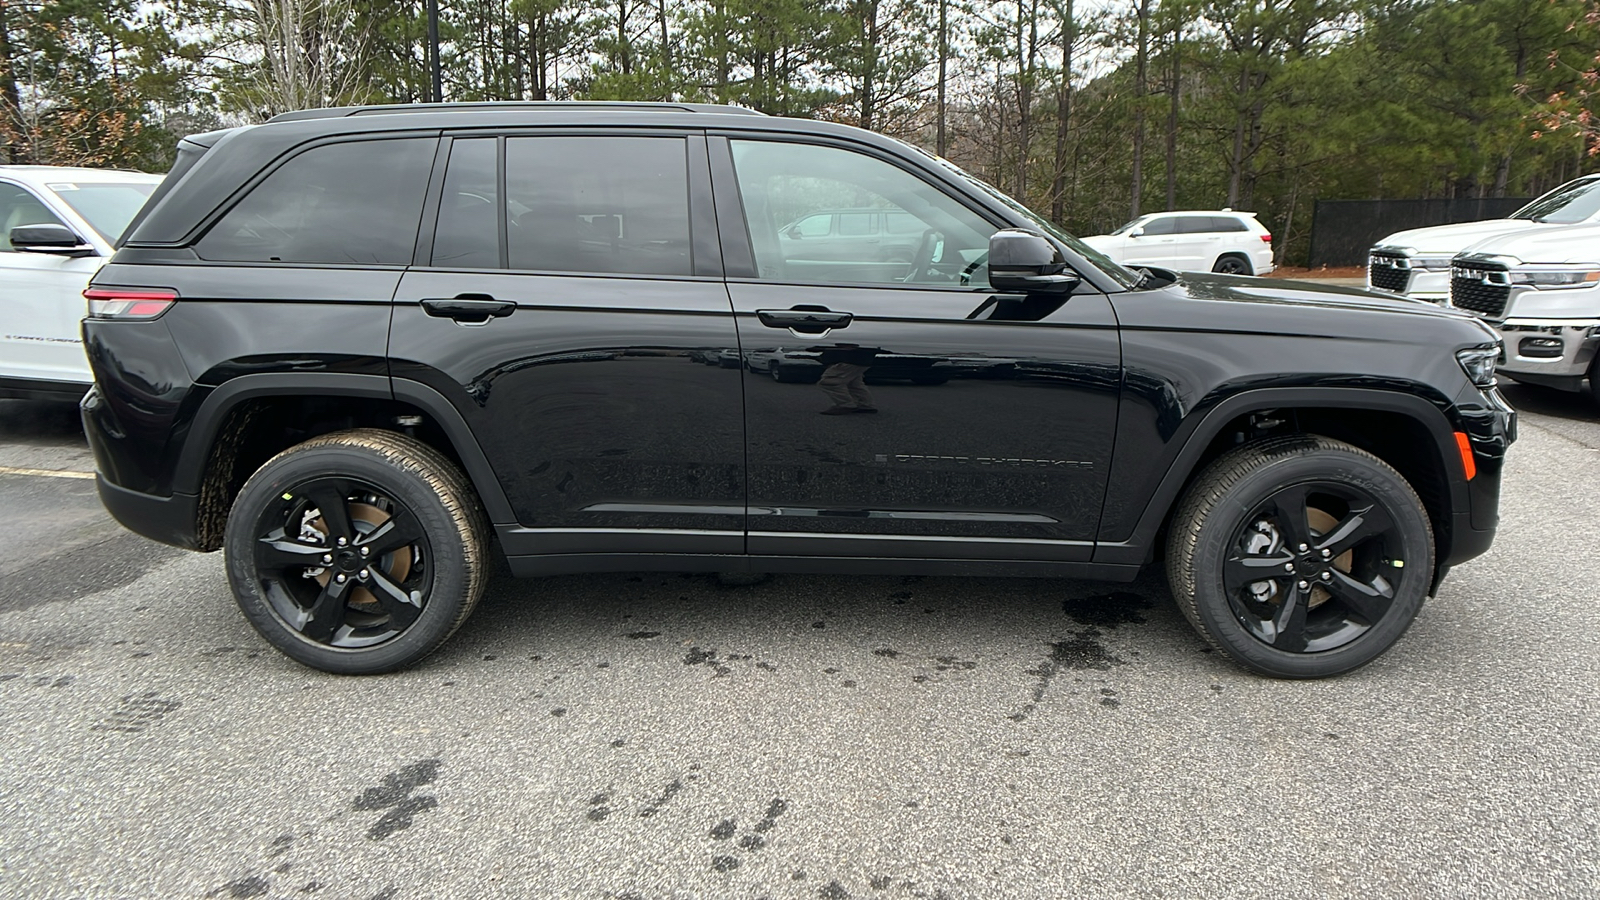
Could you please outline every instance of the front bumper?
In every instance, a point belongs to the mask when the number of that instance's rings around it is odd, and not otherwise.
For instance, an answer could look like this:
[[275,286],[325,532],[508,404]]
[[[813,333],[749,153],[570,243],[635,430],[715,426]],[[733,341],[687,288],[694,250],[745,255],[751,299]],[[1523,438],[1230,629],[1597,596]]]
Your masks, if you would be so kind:
[[1600,343],[1600,319],[1546,319],[1513,317],[1499,323],[1492,323],[1504,341],[1504,360],[1496,369],[1512,378],[1576,390],[1591,367]]

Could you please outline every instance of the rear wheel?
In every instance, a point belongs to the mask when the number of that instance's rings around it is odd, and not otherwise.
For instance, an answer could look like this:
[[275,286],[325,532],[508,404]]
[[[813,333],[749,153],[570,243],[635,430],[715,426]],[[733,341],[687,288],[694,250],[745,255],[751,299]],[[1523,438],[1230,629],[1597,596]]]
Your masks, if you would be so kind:
[[373,674],[411,665],[434,651],[464,622],[482,594],[488,569],[487,528],[474,491],[451,462],[429,446],[405,436],[377,430],[356,430],[325,435],[292,447],[267,462],[249,479],[232,505],[225,542],[228,573],[237,603],[254,628],[282,652],[307,666],[340,674]]
[[1296,435],[1244,445],[1220,457],[1190,486],[1173,521],[1167,550],[1168,579],[1180,608],[1201,635],[1243,667],[1264,675],[1288,678],[1317,678],[1345,673],[1371,661],[1398,641],[1420,609],[1431,581],[1434,557],[1433,535],[1425,508],[1404,478],[1380,459],[1347,444],[1318,436]]
[[1251,275],[1252,271],[1248,261],[1237,255],[1229,254],[1219,257],[1216,261],[1212,271],[1216,273],[1235,275]]

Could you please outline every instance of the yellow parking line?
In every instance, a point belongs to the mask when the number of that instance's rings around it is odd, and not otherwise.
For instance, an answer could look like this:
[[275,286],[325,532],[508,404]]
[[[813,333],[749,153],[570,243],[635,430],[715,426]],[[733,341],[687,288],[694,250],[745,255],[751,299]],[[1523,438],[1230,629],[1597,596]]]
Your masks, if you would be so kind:
[[16,467],[0,466],[0,475],[11,475],[66,478],[83,479],[91,479],[95,478],[95,473],[63,470],[54,470]]

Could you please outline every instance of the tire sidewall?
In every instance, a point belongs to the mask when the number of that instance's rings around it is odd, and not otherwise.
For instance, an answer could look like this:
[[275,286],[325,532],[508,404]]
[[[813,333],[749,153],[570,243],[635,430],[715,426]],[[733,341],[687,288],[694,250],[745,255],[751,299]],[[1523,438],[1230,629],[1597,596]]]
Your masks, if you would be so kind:
[[[1390,648],[1409,627],[1426,598],[1430,584],[1434,554],[1431,526],[1415,495],[1402,479],[1358,455],[1334,449],[1321,450],[1274,459],[1243,476],[1230,487],[1200,528],[1194,554],[1195,611],[1210,634],[1223,644],[1224,652],[1257,671],[1279,677],[1312,678],[1341,674],[1366,664]],[[1314,653],[1289,653],[1266,645],[1249,633],[1234,615],[1221,576],[1232,542],[1262,499],[1294,484],[1316,481],[1342,483],[1365,491],[1382,505],[1399,530],[1407,563],[1388,614],[1348,645]]]
[[[224,547],[229,581],[239,607],[254,628],[283,653],[312,668],[343,674],[375,674],[406,666],[433,651],[456,629],[471,582],[466,568],[467,540],[436,491],[425,481],[399,469],[377,452],[352,444],[291,448],[263,465],[242,488],[230,512]],[[305,638],[280,618],[266,598],[255,562],[256,532],[263,509],[292,486],[322,477],[346,477],[370,484],[407,507],[417,518],[428,540],[432,581],[431,592],[417,620],[399,636],[371,648],[343,649],[322,645]]]

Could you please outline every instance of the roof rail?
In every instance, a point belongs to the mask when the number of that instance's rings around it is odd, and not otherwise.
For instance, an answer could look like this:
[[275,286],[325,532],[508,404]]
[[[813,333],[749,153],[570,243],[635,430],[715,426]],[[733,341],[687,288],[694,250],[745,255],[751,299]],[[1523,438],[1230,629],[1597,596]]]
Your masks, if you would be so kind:
[[384,114],[471,111],[516,110],[608,109],[634,111],[690,112],[753,115],[766,115],[758,111],[736,106],[696,103],[641,102],[624,101],[490,101],[482,102],[397,104],[310,109],[288,112],[272,117],[269,122],[281,122]]

